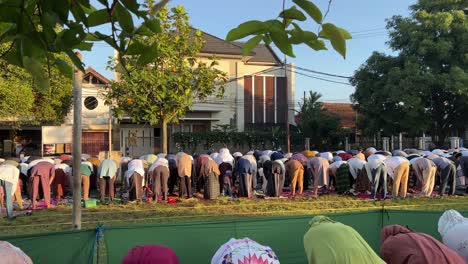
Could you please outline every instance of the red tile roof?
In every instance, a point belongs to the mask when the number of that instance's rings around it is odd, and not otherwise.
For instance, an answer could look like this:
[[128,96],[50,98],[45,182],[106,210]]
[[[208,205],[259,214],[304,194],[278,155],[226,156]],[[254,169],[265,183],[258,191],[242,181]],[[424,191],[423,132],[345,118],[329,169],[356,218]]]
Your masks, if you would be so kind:
[[352,108],[352,104],[350,103],[328,103],[324,102],[323,107],[329,112],[335,114],[339,116],[341,120],[341,126],[344,128],[355,128],[356,126],[356,113],[354,109]]
[[85,76],[84,74],[83,78],[86,77],[87,74],[91,74],[98,79],[103,83],[105,84],[109,84],[110,82],[110,80],[105,77],[91,67],[88,67],[85,71]]

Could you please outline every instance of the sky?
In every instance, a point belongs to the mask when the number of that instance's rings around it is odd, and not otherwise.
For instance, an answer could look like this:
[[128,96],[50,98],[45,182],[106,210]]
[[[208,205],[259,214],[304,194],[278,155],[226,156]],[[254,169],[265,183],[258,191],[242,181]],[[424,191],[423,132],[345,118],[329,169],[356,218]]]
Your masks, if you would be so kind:
[[[287,63],[292,63],[301,68],[344,76],[352,76],[355,70],[366,61],[373,51],[383,52],[389,54],[393,52],[386,44],[388,34],[385,28],[387,19],[395,15],[409,16],[409,7],[417,0],[398,0],[394,1],[382,0],[333,0],[326,21],[346,29],[353,35],[353,39],[347,41],[347,55],[345,59],[331,48],[327,51],[315,51],[303,45],[293,47],[297,58],[287,58]],[[250,20],[266,20],[276,18],[282,7],[282,1],[276,0],[171,0],[170,6],[181,5],[185,7],[190,18],[190,23],[196,28],[224,39],[230,29],[234,28],[241,23]],[[350,85],[319,80],[311,77],[318,77],[340,82],[347,82],[347,79],[330,77],[311,73],[296,69],[295,80],[295,90],[296,102],[301,102],[304,92],[315,91],[322,94],[322,101],[329,102],[349,102],[349,96],[354,92],[354,88]],[[109,57],[113,55],[113,49],[104,44],[98,42],[91,52],[84,52],[84,62],[108,78],[113,79],[113,73],[105,68]],[[309,18],[308,23],[300,25],[305,29],[316,32],[319,27]],[[324,14],[327,8],[328,0],[314,0]],[[293,1],[287,0],[287,6],[291,6]],[[285,57],[278,52],[281,58]]]

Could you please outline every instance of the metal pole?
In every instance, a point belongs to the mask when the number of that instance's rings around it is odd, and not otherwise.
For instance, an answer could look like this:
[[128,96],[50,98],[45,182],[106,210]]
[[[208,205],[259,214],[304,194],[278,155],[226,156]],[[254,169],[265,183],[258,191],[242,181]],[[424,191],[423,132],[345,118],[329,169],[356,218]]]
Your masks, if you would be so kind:
[[402,133],[399,133],[399,149],[402,150],[403,150],[403,142]]
[[288,84],[286,58],[286,56],[284,62],[285,87],[286,107],[285,111],[285,115],[286,135],[286,145],[287,153],[291,153],[290,138],[289,118],[289,111]]
[[109,140],[108,147],[109,145],[108,154],[108,159],[111,159],[112,145],[112,106],[109,106],[109,112],[108,129],[108,142]]
[[[73,83],[73,108],[74,112],[73,119],[73,150],[72,154],[73,158],[73,178],[72,182],[73,192],[73,197],[72,220],[73,229],[77,230],[81,230],[81,173],[80,169],[81,163],[81,151],[82,147],[81,144],[82,122],[81,118],[82,112],[82,94],[81,85],[83,76],[83,72],[82,72],[74,66]],[[76,54],[81,60],[82,56],[78,51]]]

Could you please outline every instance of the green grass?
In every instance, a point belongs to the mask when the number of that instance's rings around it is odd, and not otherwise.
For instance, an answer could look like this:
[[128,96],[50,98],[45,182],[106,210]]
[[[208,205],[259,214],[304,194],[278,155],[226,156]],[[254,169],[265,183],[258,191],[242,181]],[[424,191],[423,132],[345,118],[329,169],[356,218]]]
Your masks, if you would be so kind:
[[[237,199],[221,198],[209,201],[195,198],[184,200],[178,200],[176,204],[155,203],[103,205],[95,208],[82,208],[82,229],[94,228],[99,224],[115,226],[182,221],[207,220],[222,220],[269,216],[318,214],[323,213],[349,212],[381,209],[383,204],[387,209],[416,210],[435,210],[439,211],[449,209],[468,210],[468,196],[462,196],[446,198],[417,198],[395,199],[375,202],[371,200],[334,195],[325,195],[318,198],[306,197],[297,197],[290,199]],[[22,215],[13,220],[0,219],[1,235],[10,235],[29,234],[56,231],[71,230],[71,208],[66,206],[60,206],[52,209],[35,211],[30,216]]]

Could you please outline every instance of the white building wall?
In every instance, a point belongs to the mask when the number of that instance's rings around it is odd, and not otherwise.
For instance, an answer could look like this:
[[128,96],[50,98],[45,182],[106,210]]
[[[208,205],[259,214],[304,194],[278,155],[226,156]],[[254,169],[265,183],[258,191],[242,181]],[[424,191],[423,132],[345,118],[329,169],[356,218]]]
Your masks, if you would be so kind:
[[[207,98],[207,102],[200,103],[196,103],[191,107],[191,111],[212,111],[212,118],[211,127],[217,124],[225,125],[231,123],[231,119],[235,121],[238,131],[244,131],[244,81],[243,77],[247,75],[264,75],[281,77],[285,77],[285,70],[280,67],[273,65],[261,65],[245,64],[241,59],[229,58],[218,59],[219,64],[215,67],[227,73],[229,81],[226,85],[224,98],[220,99],[212,97]],[[291,124],[294,124],[294,95],[294,87],[295,83],[294,76],[290,71],[286,71],[286,75],[288,79],[288,102],[290,102],[289,111],[289,120]],[[209,59],[199,59],[206,62]]]

